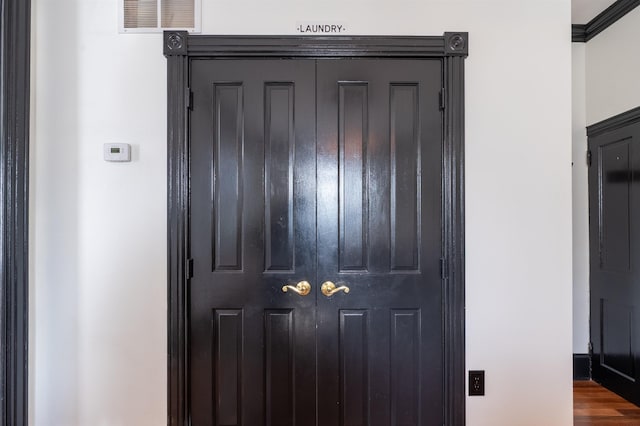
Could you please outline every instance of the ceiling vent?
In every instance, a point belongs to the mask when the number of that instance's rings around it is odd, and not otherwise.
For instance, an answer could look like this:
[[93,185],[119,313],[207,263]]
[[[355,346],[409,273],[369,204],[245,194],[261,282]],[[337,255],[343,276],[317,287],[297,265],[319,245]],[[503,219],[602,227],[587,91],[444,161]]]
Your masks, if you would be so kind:
[[130,33],[161,32],[165,30],[184,30],[192,32],[200,32],[201,0],[120,0],[120,6],[119,11],[120,23],[119,28],[121,33]]

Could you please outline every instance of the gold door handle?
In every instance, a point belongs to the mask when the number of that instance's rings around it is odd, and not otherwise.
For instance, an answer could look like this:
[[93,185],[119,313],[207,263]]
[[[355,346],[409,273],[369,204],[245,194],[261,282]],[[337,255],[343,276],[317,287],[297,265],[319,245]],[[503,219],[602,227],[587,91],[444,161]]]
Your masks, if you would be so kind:
[[349,287],[343,285],[338,287],[332,282],[331,281],[327,281],[323,283],[321,287],[321,291],[325,296],[329,297],[341,291],[344,291],[344,293],[349,293],[350,290]]
[[311,291],[311,285],[306,281],[299,281],[296,286],[289,285],[285,285],[282,287],[282,291],[286,293],[290,290],[296,293],[301,296],[305,296],[309,294]]

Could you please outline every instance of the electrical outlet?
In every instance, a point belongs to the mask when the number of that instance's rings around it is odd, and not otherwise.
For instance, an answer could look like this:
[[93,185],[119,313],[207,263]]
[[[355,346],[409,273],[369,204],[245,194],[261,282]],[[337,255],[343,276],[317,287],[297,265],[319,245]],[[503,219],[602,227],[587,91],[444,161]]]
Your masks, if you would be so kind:
[[469,370],[469,396],[485,396],[485,370]]

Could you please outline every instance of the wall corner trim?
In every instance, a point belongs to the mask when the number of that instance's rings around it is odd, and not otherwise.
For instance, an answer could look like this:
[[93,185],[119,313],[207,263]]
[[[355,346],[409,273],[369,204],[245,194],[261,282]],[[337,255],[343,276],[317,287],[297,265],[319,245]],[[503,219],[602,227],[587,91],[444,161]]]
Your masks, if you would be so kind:
[[605,10],[599,14],[586,24],[582,25],[572,25],[572,42],[587,42],[616,22],[628,13],[640,5],[640,0],[617,0]]
[[26,426],[28,422],[28,304],[28,198],[30,94],[30,48],[31,0],[1,0],[0,5],[0,170],[0,233],[2,237],[0,252],[0,272],[1,276],[0,299],[0,426]]

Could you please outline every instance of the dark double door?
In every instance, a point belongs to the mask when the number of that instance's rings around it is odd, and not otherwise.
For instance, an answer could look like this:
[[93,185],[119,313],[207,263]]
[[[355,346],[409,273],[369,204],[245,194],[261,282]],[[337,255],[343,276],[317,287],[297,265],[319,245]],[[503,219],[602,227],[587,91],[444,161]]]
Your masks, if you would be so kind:
[[636,123],[588,137],[591,157],[589,172],[590,248],[590,308],[591,312],[590,329],[592,344],[592,371],[593,379],[635,403],[640,405],[640,124]]
[[[442,117],[439,101],[443,70],[441,60],[352,60],[193,60],[190,77],[193,100],[190,127],[190,248],[194,266],[189,292],[189,380],[190,415],[193,425],[403,426],[443,424],[443,322],[440,259],[442,255]],[[324,282],[335,283],[334,294],[328,297],[320,290]],[[309,294],[297,294],[303,281],[310,284]]]

